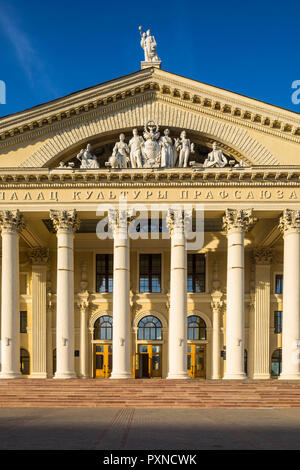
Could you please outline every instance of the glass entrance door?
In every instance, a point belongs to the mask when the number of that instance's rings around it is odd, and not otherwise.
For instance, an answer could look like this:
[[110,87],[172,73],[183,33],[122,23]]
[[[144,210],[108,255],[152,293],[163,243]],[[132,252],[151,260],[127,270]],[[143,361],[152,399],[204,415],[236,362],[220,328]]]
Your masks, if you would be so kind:
[[95,358],[94,362],[95,364],[95,375],[96,379],[98,377],[107,378],[110,376],[112,368],[112,344],[97,344],[94,346],[95,350],[94,356]]
[[206,349],[205,345],[188,344],[187,361],[187,367],[190,378],[201,378],[206,379]]
[[138,362],[139,366],[139,370],[138,377],[142,378],[161,377],[161,345],[139,345],[139,358]]

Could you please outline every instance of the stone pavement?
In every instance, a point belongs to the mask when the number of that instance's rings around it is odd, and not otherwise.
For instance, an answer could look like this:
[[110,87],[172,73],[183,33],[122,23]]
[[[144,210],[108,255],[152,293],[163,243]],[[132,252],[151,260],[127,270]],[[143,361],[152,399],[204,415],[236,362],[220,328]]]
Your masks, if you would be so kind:
[[141,449],[154,450],[206,449],[210,450],[225,449],[242,449],[246,450],[257,449],[300,449],[300,409],[258,409],[145,409],[123,408],[68,409],[38,408],[0,408],[0,449],[46,449],[135,450]]

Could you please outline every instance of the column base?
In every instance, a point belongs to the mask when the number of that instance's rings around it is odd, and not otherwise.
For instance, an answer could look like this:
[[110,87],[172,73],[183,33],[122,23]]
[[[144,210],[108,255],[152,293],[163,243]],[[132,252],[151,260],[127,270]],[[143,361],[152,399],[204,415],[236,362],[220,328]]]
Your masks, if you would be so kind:
[[108,378],[113,379],[131,379],[133,378],[131,374],[132,373],[122,372],[112,372],[111,376]]
[[0,379],[20,379],[24,378],[21,373],[17,372],[1,372],[0,375]]
[[256,380],[266,380],[270,379],[270,374],[265,374],[261,373],[263,374],[253,374],[253,376],[251,376],[251,379]]
[[176,380],[178,379],[182,379],[186,380],[186,379],[190,380],[191,378],[187,372],[182,372],[180,373],[168,373],[167,377],[165,378],[170,379]]
[[224,380],[243,380],[247,378],[246,374],[244,373],[225,373],[223,379]]
[[65,373],[55,373],[54,377],[52,378],[55,379],[72,379],[76,378],[76,374],[72,372],[67,372]]
[[214,376],[210,377],[210,380],[220,380],[221,378],[221,377],[219,374],[218,376]]
[[289,374],[288,373],[282,374],[278,377],[278,380],[299,380],[300,382],[300,371],[299,373]]
[[34,372],[30,374],[29,378],[32,379],[44,379],[48,378],[48,376],[46,372]]

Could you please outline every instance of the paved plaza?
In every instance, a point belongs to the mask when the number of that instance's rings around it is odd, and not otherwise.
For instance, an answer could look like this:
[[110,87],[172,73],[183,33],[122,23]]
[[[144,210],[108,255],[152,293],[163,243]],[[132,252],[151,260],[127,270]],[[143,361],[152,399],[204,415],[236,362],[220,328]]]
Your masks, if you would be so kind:
[[161,449],[174,450],[185,449],[198,450],[205,449],[209,450],[228,449],[260,450],[264,449],[275,450],[300,449],[300,409],[288,410],[270,409],[260,410],[240,409],[135,409],[125,408],[97,409],[9,408],[0,408],[0,449],[15,449],[114,450],[157,450]]

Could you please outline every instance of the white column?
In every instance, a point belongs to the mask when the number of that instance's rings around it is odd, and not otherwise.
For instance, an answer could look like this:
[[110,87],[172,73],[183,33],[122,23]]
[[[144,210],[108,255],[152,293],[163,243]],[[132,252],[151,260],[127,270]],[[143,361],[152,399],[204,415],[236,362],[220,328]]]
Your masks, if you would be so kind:
[[32,264],[32,346],[32,361],[31,378],[47,378],[47,308],[46,289],[47,263],[49,255],[49,251],[47,248],[37,247],[31,251],[30,257]]
[[221,311],[223,306],[222,295],[223,295],[221,291],[215,291],[211,294],[212,298],[211,304],[212,312],[212,321],[213,325],[212,334],[212,371],[211,378],[216,380],[220,378],[220,351],[221,353],[220,344],[220,321]]
[[182,210],[170,210],[168,216],[168,222],[171,238],[171,263],[170,286],[169,334],[169,364],[168,379],[188,379],[187,366],[187,261],[186,242],[184,230],[184,215]]
[[128,379],[132,378],[131,372],[130,349],[130,286],[129,284],[130,278],[129,255],[130,257],[128,231],[128,213],[126,209],[122,210],[113,210],[109,211],[109,222],[113,232],[114,245],[113,266],[113,342],[112,346],[113,354],[111,379]]
[[253,358],[252,356],[251,378],[256,379],[266,379],[270,378],[270,264],[272,260],[272,253],[270,249],[259,249],[254,252],[255,264],[255,301],[253,315],[253,319],[251,323],[252,332],[251,333],[252,349],[251,347]]
[[279,227],[283,233],[284,241],[284,261],[283,284],[283,308],[282,331],[282,372],[279,379],[286,380],[300,380],[300,360],[299,356],[300,338],[300,211],[286,209],[281,217]]
[[57,233],[57,300],[56,304],[57,312],[56,335],[57,369],[55,374],[55,378],[66,379],[75,377],[74,364],[74,270],[73,266],[74,262],[74,254],[73,249],[74,237],[74,233],[79,226],[79,221],[75,210],[68,210],[56,211],[52,210],[50,214],[55,229]]
[[242,379],[246,378],[244,371],[244,233],[253,222],[252,209],[245,210],[241,209],[235,210],[227,209],[223,220],[224,228],[227,232],[228,247],[227,268],[227,294],[226,317],[226,371],[223,379]]
[[19,295],[19,234],[24,226],[23,217],[17,209],[13,211],[0,211],[0,224],[2,232],[2,291],[1,314],[1,364],[2,368],[0,377],[4,379],[13,378],[21,378],[20,369],[20,318]]
[[77,304],[79,308],[80,312],[80,378],[88,378],[88,349],[87,351],[88,343],[88,319],[89,297],[88,291],[78,294],[78,300]]

